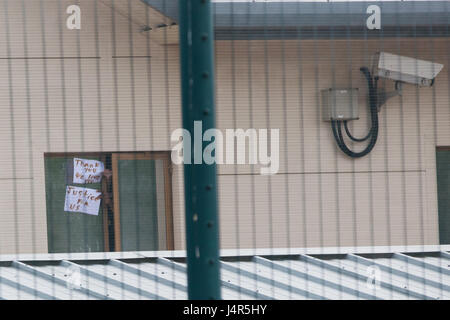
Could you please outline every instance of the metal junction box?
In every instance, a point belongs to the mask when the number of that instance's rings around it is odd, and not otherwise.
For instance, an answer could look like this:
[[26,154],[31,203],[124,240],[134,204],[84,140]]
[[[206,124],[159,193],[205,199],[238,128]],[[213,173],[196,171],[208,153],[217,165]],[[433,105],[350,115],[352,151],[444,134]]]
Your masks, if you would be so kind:
[[340,120],[355,120],[359,118],[358,111],[358,88],[337,89],[329,88],[321,91],[322,95],[322,117],[323,121]]

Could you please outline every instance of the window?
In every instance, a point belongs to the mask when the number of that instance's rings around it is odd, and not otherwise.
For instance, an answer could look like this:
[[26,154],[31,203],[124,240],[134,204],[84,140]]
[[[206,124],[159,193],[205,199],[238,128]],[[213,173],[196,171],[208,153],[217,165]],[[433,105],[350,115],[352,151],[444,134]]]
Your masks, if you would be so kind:
[[436,169],[437,177],[438,199],[439,232],[439,236],[440,244],[450,244],[450,147],[438,147],[436,155]]
[[[109,153],[45,153],[45,167],[48,243],[49,253],[68,252],[136,251],[149,250],[173,250],[173,230],[170,152],[111,152]],[[78,178],[79,167],[76,159],[81,159],[86,166],[91,162],[83,160],[98,160],[105,167],[100,179],[89,180],[82,183],[74,183],[74,174]],[[67,193],[76,190],[84,190],[84,195],[79,197],[85,201],[87,192],[100,192],[101,196],[89,198],[98,201],[89,214],[75,208],[74,199],[67,198]]]

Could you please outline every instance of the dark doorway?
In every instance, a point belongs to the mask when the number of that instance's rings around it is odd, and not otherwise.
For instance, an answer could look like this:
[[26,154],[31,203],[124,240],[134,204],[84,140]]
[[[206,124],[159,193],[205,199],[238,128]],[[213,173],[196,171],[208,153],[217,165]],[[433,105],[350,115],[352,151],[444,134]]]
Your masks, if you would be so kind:
[[438,199],[439,230],[440,244],[450,244],[450,147],[443,147],[437,149],[436,159],[436,163]]

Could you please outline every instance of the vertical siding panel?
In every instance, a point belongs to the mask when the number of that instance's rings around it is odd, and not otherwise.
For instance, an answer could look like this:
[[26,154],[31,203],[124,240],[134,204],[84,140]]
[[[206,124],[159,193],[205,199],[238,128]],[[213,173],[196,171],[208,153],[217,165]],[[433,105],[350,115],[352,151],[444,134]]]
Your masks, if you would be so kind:
[[[297,56],[298,41],[285,40],[285,80],[287,128],[283,125],[282,58],[281,41],[268,41],[268,102],[266,97],[264,41],[251,41],[251,80],[253,111],[250,115],[247,41],[235,41],[235,98],[238,128],[265,128],[267,121],[265,109],[268,103],[271,128],[280,128],[280,140],[287,132],[287,142],[280,141],[280,175],[273,176],[270,191],[268,177],[259,176],[259,167],[219,165],[219,190],[222,248],[329,246],[438,244],[435,156],[435,147],[450,145],[450,116],[448,88],[448,41],[444,39],[384,39],[367,41],[367,53],[362,40],[335,41],[333,47],[326,41],[316,41],[320,55],[315,56],[314,41],[302,41],[301,57]],[[116,56],[146,56],[146,34],[139,32],[139,21],[143,20],[142,2],[132,1],[133,22],[99,2],[98,13],[100,59],[64,60],[54,59],[47,59],[49,105],[45,105],[44,60],[29,60],[29,72],[33,145],[28,140],[25,69],[23,60],[12,60],[15,117],[16,181],[19,190],[27,190],[32,184],[35,198],[35,226],[31,224],[31,198],[25,191],[18,194],[18,212],[12,212],[13,203],[10,123],[8,77],[0,77],[0,118],[5,119],[0,127],[0,143],[3,151],[0,155],[0,186],[5,191],[0,196],[0,253],[13,252],[14,214],[18,215],[20,243],[19,252],[31,252],[31,228],[36,230],[36,251],[47,251],[44,152],[79,151],[100,151],[170,150],[170,133],[181,125],[179,85],[178,46],[172,45],[165,47],[151,39],[150,75],[145,58],[135,58],[132,71],[130,59],[112,59],[112,13],[116,24]],[[352,161],[337,151],[329,124],[318,119],[314,67],[315,60],[319,62],[318,90],[333,86],[332,65],[336,74],[334,86],[360,88],[360,120],[352,122],[350,126],[355,136],[363,136],[367,130],[365,101],[367,86],[359,70],[371,53],[380,50],[406,55],[416,52],[421,59],[434,60],[445,65],[433,88],[404,87],[402,114],[398,97],[392,99],[381,109],[379,138],[376,147],[368,157]],[[80,56],[96,57],[93,1],[81,1],[82,17],[82,31],[66,30],[65,25],[65,9],[72,1],[44,0],[46,57],[61,57],[59,31],[61,35],[64,57],[78,56],[77,33],[80,37]],[[216,41],[217,93],[217,124],[219,129],[233,128],[231,66],[231,43],[226,41]],[[175,249],[184,249],[184,218],[183,171],[181,166],[173,166],[173,197]],[[39,1],[27,1],[28,55],[41,58],[43,52]],[[15,57],[24,57],[23,32],[22,14],[20,2],[10,1],[11,54]],[[0,32],[0,59],[7,56],[5,32]],[[99,107],[96,67],[100,63],[101,103]],[[235,210],[235,170],[239,187],[239,208]],[[119,127],[116,127],[114,94],[118,95]],[[8,60],[1,59],[0,74],[8,74]],[[78,70],[79,63],[81,67],[83,95],[80,101]],[[64,122],[62,86],[66,88],[66,122]],[[114,89],[113,63],[117,66],[118,92]],[[33,177],[29,169],[30,148],[33,152]],[[134,83],[135,115],[132,114],[132,79]],[[133,48],[130,52],[129,23],[131,23]],[[304,171],[300,150],[304,140]],[[417,129],[417,105],[420,118],[420,135]],[[286,193],[288,191],[290,212],[286,212]],[[434,100],[436,111],[436,124],[432,113]],[[318,157],[318,138],[320,138],[320,164]],[[252,194],[256,197],[254,210],[251,202]],[[272,212],[268,200],[269,192],[272,197]],[[392,82],[386,82],[388,91],[392,88]],[[80,102],[86,113],[80,115]],[[373,216],[369,213],[372,196]],[[0,25],[4,24],[4,16],[0,14]],[[148,89],[149,80],[152,87],[151,98]],[[303,134],[300,128],[301,119],[304,125]],[[166,61],[169,78],[166,82]],[[318,193],[322,189],[322,204]],[[252,169],[255,183],[252,188]],[[46,107],[49,115],[47,127]],[[129,10],[126,5],[119,10]]]

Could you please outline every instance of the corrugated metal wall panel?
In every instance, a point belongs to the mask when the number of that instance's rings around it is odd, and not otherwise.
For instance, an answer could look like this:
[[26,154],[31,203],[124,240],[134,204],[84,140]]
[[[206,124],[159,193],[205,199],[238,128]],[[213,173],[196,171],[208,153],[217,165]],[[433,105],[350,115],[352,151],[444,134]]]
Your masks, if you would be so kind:
[[[234,41],[216,41],[218,128],[234,128],[233,107],[240,113],[235,125],[239,128],[266,128],[269,119],[271,128],[280,128],[280,174],[271,178],[271,191],[267,177],[259,177],[259,167],[219,165],[219,184],[222,242],[223,248],[278,247],[438,244],[438,237],[434,147],[447,145],[450,140],[448,96],[448,39],[405,38],[405,39],[340,40]],[[95,151],[170,150],[169,134],[180,125],[178,45],[165,46],[150,40],[150,66],[145,58],[134,58],[132,70],[130,60],[122,57],[147,55],[146,34],[139,32],[140,24],[98,2],[96,18],[93,1],[80,1],[83,11],[83,24],[79,39],[58,20],[58,8],[66,8],[70,1],[44,0],[45,23],[42,27],[40,2],[26,1],[27,22],[26,27],[28,57],[84,57],[89,59],[64,59],[28,60],[28,77],[23,60],[5,60],[8,54],[15,58],[25,57],[21,3],[9,1],[9,6],[10,28],[15,38],[8,45],[4,31],[0,34],[0,72],[5,75],[0,80],[1,119],[10,119],[9,84],[13,85],[16,177],[12,176],[12,158],[11,121],[6,121],[1,127],[0,186],[4,192],[0,194],[0,253],[47,252],[44,152],[76,151]],[[382,108],[379,140],[374,151],[367,157],[354,162],[337,152],[329,126],[321,121],[319,90],[333,86],[361,87],[361,99],[364,99],[365,85],[358,70],[361,65],[367,65],[372,54],[379,48],[407,56],[412,52],[422,59],[434,60],[446,65],[432,88],[421,88],[419,95],[414,86],[405,86],[402,105],[397,97]],[[175,249],[184,249],[184,225],[182,168],[175,165],[173,179]],[[30,85],[31,129],[26,122],[26,78]],[[86,112],[81,131],[79,65],[82,73],[83,107]],[[366,129],[365,120],[354,121],[354,135],[362,135]],[[132,15],[142,16],[142,2],[132,0]],[[62,87],[66,88],[66,122],[63,116]],[[99,24],[99,41],[97,52],[94,20]],[[234,48],[234,79],[232,72],[232,44]],[[116,50],[112,46],[113,18]],[[17,190],[33,190],[34,204],[29,193]],[[28,141],[29,129],[33,137],[33,146]],[[12,80],[8,76],[8,63],[12,69]],[[283,111],[287,115],[287,126],[284,125]],[[248,201],[254,191],[255,203]],[[272,208],[267,197],[269,191],[272,198]],[[64,135],[70,138],[65,149]],[[366,115],[361,103],[361,118]],[[265,112],[267,105],[270,109],[268,119]],[[415,126],[420,121],[420,135]],[[116,106],[119,117],[116,129]],[[6,22],[1,14],[0,26]],[[153,90],[149,99],[149,84]],[[34,175],[31,177],[30,158]],[[96,72],[98,62],[100,73]]]

